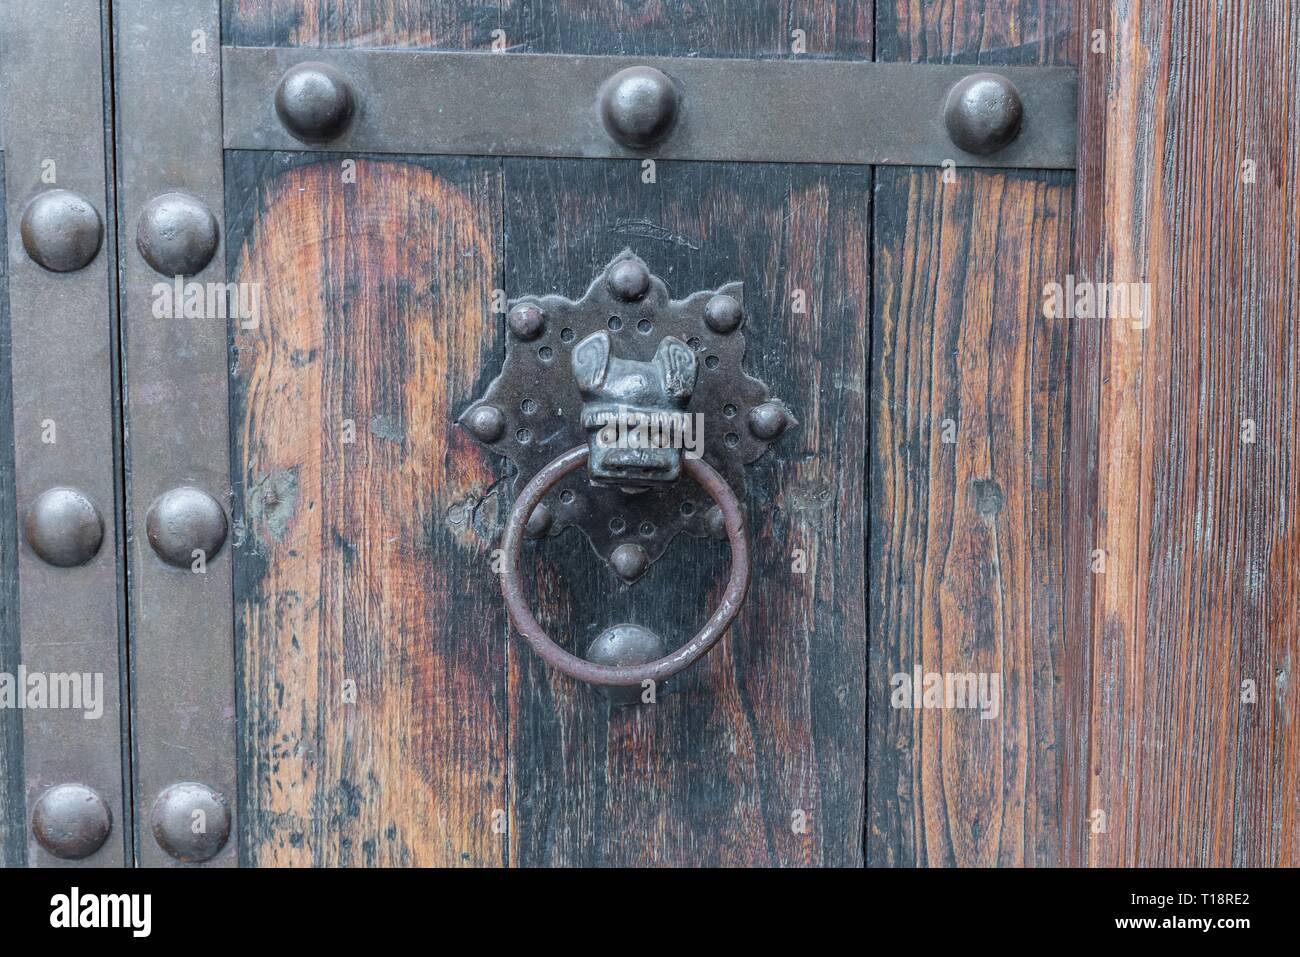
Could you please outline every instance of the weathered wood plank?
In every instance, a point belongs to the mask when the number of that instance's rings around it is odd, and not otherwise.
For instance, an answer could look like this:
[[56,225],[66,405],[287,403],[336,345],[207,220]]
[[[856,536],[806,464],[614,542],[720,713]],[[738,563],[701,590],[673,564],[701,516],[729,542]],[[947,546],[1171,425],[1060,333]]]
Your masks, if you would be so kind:
[[[1071,473],[1090,477],[1071,495],[1071,595],[1086,686],[1077,695],[1089,747],[1069,767],[1071,861],[1104,865],[1294,865],[1300,862],[1300,701],[1292,688],[1300,644],[1296,564],[1300,554],[1300,446],[1295,425],[1300,401],[1296,217],[1300,17],[1287,2],[1233,3],[1209,8],[1164,0],[1119,6],[1087,0],[1080,23],[1085,37],[1100,29],[1105,46],[1082,60],[1079,192],[1079,272],[1086,281],[1150,284],[1150,323],[1137,329],[1127,316],[1075,326]],[[1091,576],[1082,552],[1105,550],[1105,572]]]
[[[747,508],[755,565],[749,601],[731,635],[654,707],[610,711],[590,691],[547,671],[513,637],[510,651],[512,860],[522,864],[860,864],[864,749],[863,481],[870,174],[868,169],[659,163],[656,184],[641,183],[639,163],[510,160],[506,162],[508,291],[577,293],[623,245],[637,250],[678,296],[736,278],[745,281],[749,366],[790,403],[802,424],[751,471]],[[790,56],[793,30],[801,29],[809,56],[867,57],[871,50],[871,4],[854,0],[764,2],[739,5],[506,3],[503,16],[508,42],[532,52],[734,56]],[[582,545],[537,548],[538,620],[580,649],[607,624],[632,620],[679,639],[696,631],[721,591],[727,548],[711,541],[679,540],[637,586],[622,588]],[[802,548],[810,564],[802,576],[791,572],[793,550]],[[794,289],[805,291],[808,312],[791,312]],[[808,819],[806,834],[791,828],[801,811]]]
[[[510,650],[512,859],[521,864],[859,864],[864,740],[863,467],[869,170],[854,168],[659,163],[658,184],[642,187],[636,162],[506,161],[508,290],[580,294],[597,270],[624,245],[632,245],[679,295],[739,278],[745,283],[747,366],[790,403],[801,424],[752,469],[747,507],[755,571],[749,599],[729,637],[654,706],[609,711],[596,693],[548,670],[514,638]],[[726,547],[710,541],[679,538],[641,582],[626,588],[574,537],[535,548],[539,621],[579,651],[607,625],[629,620],[681,640],[699,628],[725,583]],[[807,313],[790,309],[796,288],[807,294]],[[807,572],[791,571],[795,548],[807,555]],[[801,811],[808,821],[806,834],[791,828]]]
[[[1062,503],[1067,353],[1065,321],[1042,317],[1043,285],[1064,279],[1070,266],[1071,175],[957,170],[951,183],[936,169],[883,168],[877,171],[871,409],[869,671],[867,860],[874,865],[1051,865],[1059,860],[1058,740],[1063,708],[1056,689],[1064,640]],[[877,59],[1004,63],[1068,63],[1073,36],[1072,5],[969,0],[952,4],[901,0],[877,5]],[[999,683],[998,717],[982,720],[979,710],[930,710],[891,706],[891,694],[908,692],[917,669],[924,675],[976,674]]]
[[235,552],[236,638],[243,686],[241,731],[245,859],[256,864],[503,864],[506,844],[492,826],[505,807],[504,613],[494,577],[487,572],[490,543],[473,530],[495,478],[493,466],[464,434],[450,426],[459,400],[475,388],[489,356],[499,353],[498,330],[488,317],[491,291],[501,284],[501,186],[498,162],[449,158],[425,162],[357,158],[355,183],[344,182],[339,158],[236,155],[228,157],[229,272],[236,281],[261,284],[263,308],[258,329],[236,331],[232,392],[237,536]]

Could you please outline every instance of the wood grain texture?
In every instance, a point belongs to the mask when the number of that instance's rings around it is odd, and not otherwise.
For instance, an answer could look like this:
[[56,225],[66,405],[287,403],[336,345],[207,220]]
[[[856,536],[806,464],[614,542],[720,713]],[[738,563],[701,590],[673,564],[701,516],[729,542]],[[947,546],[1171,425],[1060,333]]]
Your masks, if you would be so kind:
[[[867,861],[874,866],[1050,865],[1060,861],[1058,748],[1063,714],[1057,689],[1063,645],[1063,502],[1067,367],[1067,324],[1042,317],[1042,288],[1069,273],[1072,182],[1070,173],[961,171],[946,185],[937,169],[877,169],[871,407]],[[1004,64],[1069,62],[1073,33],[1071,4],[897,1],[877,4],[877,59]],[[931,710],[891,707],[896,675],[912,675],[929,673],[997,676],[1001,698],[998,717],[984,720],[977,710]]]
[[488,0],[225,0],[223,36],[235,45],[376,46],[488,50],[494,42],[493,30],[503,30],[505,49],[514,52],[561,52],[612,55],[616,54],[773,56],[791,53],[794,31],[802,30],[806,57],[871,57],[872,0],[712,0],[700,3],[672,0]]
[[[790,404],[801,424],[750,470],[746,509],[754,563],[750,596],[729,636],[652,707],[610,710],[591,690],[549,670],[514,638],[510,644],[512,859],[522,865],[559,864],[659,865],[859,864],[864,776],[863,444],[870,173],[861,168],[660,163],[655,186],[640,184],[638,163],[507,160],[507,288],[513,292],[579,294],[612,254],[630,244],[678,295],[739,279],[745,283],[747,367]],[[535,548],[538,617],[551,634],[580,651],[602,628],[620,621],[637,622],[679,642],[702,626],[725,585],[727,550],[721,543],[679,537],[641,582],[624,587],[573,532]],[[795,288],[807,292],[808,311],[800,315],[789,308]],[[807,572],[791,571],[795,548],[807,555]],[[806,833],[791,827],[801,813],[808,820]]]
[[[230,274],[235,281],[261,283],[263,308],[258,329],[236,332],[232,396],[236,515],[235,582],[241,701],[244,858],[259,865],[504,864],[505,840],[493,830],[493,812],[505,808],[504,614],[495,578],[486,572],[490,543],[472,529],[495,480],[492,466],[467,436],[449,426],[459,401],[477,387],[483,369],[500,351],[495,324],[483,321],[500,278],[500,164],[481,160],[357,160],[356,184],[343,183],[339,158],[232,153],[227,168]],[[356,703],[345,700],[348,680],[355,682]]]
[[[631,245],[678,295],[737,279],[745,282],[749,368],[791,404],[801,424],[750,470],[747,509],[755,568],[748,602],[729,636],[652,708],[610,711],[587,690],[546,671],[515,639],[510,646],[512,859],[521,864],[859,864],[862,859],[865,653],[863,481],[871,170],[860,168],[658,163],[656,184],[641,184],[638,163],[507,160],[506,169],[508,291],[576,295],[619,249]],[[528,52],[765,57],[788,56],[792,30],[804,29],[810,55],[863,59],[871,54],[871,4],[857,0],[686,4],[662,2],[575,3],[522,0],[504,5],[506,36]],[[634,588],[622,588],[583,544],[537,549],[538,610],[542,623],[580,648],[606,624],[633,620],[679,640],[699,629],[724,585],[725,545],[681,538]],[[807,314],[789,311],[795,288],[808,294]],[[795,548],[809,556],[806,574],[791,574]],[[795,833],[791,820],[801,810],[808,818],[807,833]]]
[[[18,526],[14,458],[14,428],[11,367],[11,344],[8,287],[7,216],[0,185],[0,673],[15,674],[21,658],[18,597]],[[22,713],[12,709],[0,709],[0,867],[23,865],[25,858],[26,832],[26,803],[22,755]],[[3,154],[0,154],[0,183],[4,182]]]
[[[1294,865],[1300,862],[1300,707],[1294,687],[1300,637],[1297,561],[1300,557],[1300,443],[1297,438],[1300,338],[1297,328],[1297,96],[1300,92],[1300,13],[1282,0],[1199,5],[1160,0],[1116,5],[1087,0],[1080,20],[1085,37],[1100,29],[1107,45],[1082,60],[1078,236],[1080,273],[1090,281],[1150,283],[1151,323],[1143,330],[1124,318],[1075,325],[1071,474],[1088,477],[1072,486],[1070,582],[1082,685],[1075,706],[1088,748],[1072,754],[1067,774],[1069,860],[1104,865]],[[1104,548],[1105,572],[1091,576],[1082,553]],[[1243,681],[1255,682],[1256,701],[1243,701]],[[1105,831],[1088,826],[1095,812],[1105,813]]]

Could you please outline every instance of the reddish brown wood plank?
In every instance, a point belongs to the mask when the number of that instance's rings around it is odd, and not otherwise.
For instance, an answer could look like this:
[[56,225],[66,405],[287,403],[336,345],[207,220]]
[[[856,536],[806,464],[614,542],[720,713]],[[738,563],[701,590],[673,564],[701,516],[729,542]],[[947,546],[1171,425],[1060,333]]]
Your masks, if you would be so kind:
[[[1071,585],[1086,685],[1077,695],[1089,746],[1069,767],[1071,860],[1104,865],[1262,865],[1299,863],[1300,704],[1293,688],[1298,645],[1296,563],[1300,553],[1300,453],[1295,425],[1300,397],[1300,335],[1297,331],[1297,180],[1300,137],[1292,107],[1300,84],[1297,12],[1286,2],[1228,3],[1210,8],[1161,0],[1117,6],[1090,0],[1083,6],[1083,36],[1105,42],[1082,61],[1078,262],[1082,276],[1096,282],[1150,283],[1152,311],[1145,330],[1122,318],[1075,326],[1073,474],[1087,476],[1071,499]],[[1105,572],[1091,577],[1082,554],[1093,548],[1106,552]],[[1243,701],[1244,681],[1255,682],[1256,701]]]
[[[1070,174],[960,170],[945,184],[938,169],[877,169],[872,370],[872,411],[867,858],[872,865],[1042,865],[1059,861],[1059,731],[1064,709],[1057,690],[1064,641],[1062,503],[1067,353],[1065,321],[1042,317],[1042,287],[1069,272],[1072,189]],[[877,59],[1009,63],[1069,62],[1074,31],[1070,3],[881,1],[877,6]],[[925,710],[891,704],[919,667],[922,675],[981,675],[1000,684],[999,716],[985,720],[977,710]]]
[[[263,308],[258,329],[237,331],[233,393],[235,442],[237,647],[240,652],[245,859],[255,864],[502,864],[505,839],[493,826],[505,810],[504,616],[495,579],[486,572],[489,543],[474,532],[476,508],[496,481],[492,463],[450,423],[458,398],[472,391],[497,348],[494,324],[484,321],[500,273],[500,167],[493,161],[445,159],[425,163],[358,159],[355,183],[346,183],[336,156],[286,167],[287,158],[232,153],[227,172],[233,280],[261,284]],[[347,702],[347,681],[355,682],[355,703]]]

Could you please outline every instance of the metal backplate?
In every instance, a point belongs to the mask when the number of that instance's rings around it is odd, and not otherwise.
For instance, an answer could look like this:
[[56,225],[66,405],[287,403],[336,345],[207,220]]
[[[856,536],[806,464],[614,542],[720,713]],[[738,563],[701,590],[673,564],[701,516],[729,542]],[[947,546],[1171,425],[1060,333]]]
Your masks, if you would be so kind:
[[[609,158],[649,155],[663,159],[816,163],[934,165],[1072,168],[1076,151],[1076,70],[1066,67],[989,67],[837,61],[580,56],[348,49],[225,48],[223,59],[225,143],[231,149],[301,150],[309,147],[289,131],[276,109],[276,87],[287,70],[304,61],[322,62],[349,84],[355,113],[345,131],[311,149],[369,152]],[[1016,140],[990,156],[967,153],[954,144],[943,121],[947,97],[954,84],[973,73],[994,69],[1015,84],[1023,100],[1024,125]],[[598,102],[602,85],[617,71],[640,66],[654,67],[672,79],[682,99],[672,131],[647,152],[618,143],[603,124]]]
[[[769,395],[767,387],[741,369],[746,346],[742,325],[729,333],[715,332],[705,320],[705,308],[716,295],[730,296],[743,306],[741,283],[731,283],[673,301],[664,282],[651,274],[646,294],[629,302],[612,292],[608,278],[618,265],[629,262],[644,265],[631,251],[624,251],[596,278],[580,301],[552,295],[511,300],[511,312],[530,304],[540,308],[545,323],[533,339],[508,332],[506,359],[501,373],[459,419],[465,425],[484,407],[496,407],[504,418],[504,428],[476,436],[516,464],[515,494],[546,464],[568,450],[589,441],[581,420],[583,401],[572,367],[573,348],[591,334],[604,331],[610,335],[612,354],[621,359],[650,361],[664,337],[675,336],[695,351],[699,370],[686,413],[702,415],[702,456],[740,496],[744,494],[743,466],[761,456],[771,442],[756,436],[749,426],[750,411],[761,406],[780,408],[788,424],[794,421]],[[538,531],[554,535],[571,526],[579,528],[606,561],[621,544],[638,545],[646,551],[646,566],[660,556],[677,532],[723,537],[721,526],[709,520],[714,506],[708,495],[687,477],[631,495],[618,488],[591,485],[584,470],[565,480],[542,501],[550,520]]]

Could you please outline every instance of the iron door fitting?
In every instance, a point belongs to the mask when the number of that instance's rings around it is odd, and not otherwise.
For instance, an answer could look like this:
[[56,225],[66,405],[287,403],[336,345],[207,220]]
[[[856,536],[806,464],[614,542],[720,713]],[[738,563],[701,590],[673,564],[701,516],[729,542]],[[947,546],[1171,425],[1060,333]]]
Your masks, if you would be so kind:
[[[510,618],[529,644],[550,664],[573,677],[605,688],[616,701],[635,700],[644,681],[660,682],[690,666],[721,638],[742,606],[749,580],[748,544],[741,505],[745,465],[757,459],[796,419],[763,382],[743,372],[745,311],[739,282],[676,299],[639,257],[625,249],[599,274],[579,301],[556,296],[527,296],[509,303],[507,351],[502,371],[458,420],[481,443],[515,463],[517,498],[505,526],[502,588]],[[519,569],[523,540],[553,537],[571,526],[580,530],[620,579],[635,583],[679,533],[728,539],[732,569],[722,602],[699,633],[675,651],[648,629],[624,622],[602,632],[579,659],[547,636],[529,610]]]

